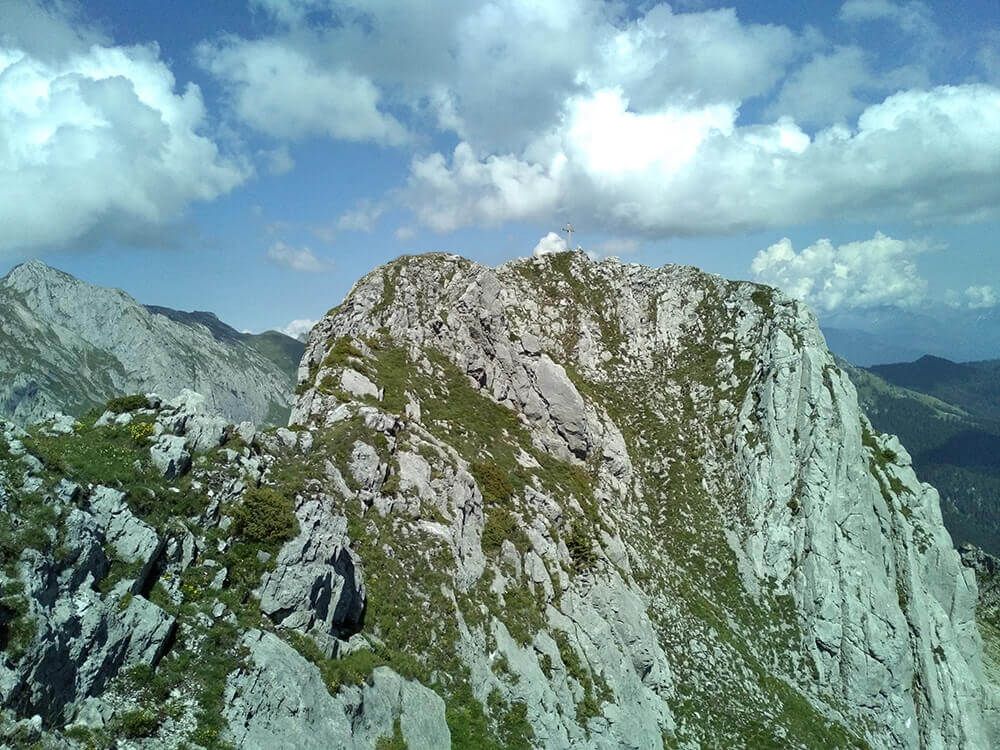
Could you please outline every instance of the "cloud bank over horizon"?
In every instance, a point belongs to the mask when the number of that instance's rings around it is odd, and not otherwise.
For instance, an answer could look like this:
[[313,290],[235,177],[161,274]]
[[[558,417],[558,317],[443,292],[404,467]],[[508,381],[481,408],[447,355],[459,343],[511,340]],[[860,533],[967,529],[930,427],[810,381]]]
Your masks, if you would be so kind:
[[827,239],[822,239],[797,252],[789,239],[785,238],[757,253],[751,264],[751,269],[756,279],[779,288],[794,298],[802,300],[821,311],[832,311],[845,308],[862,308],[886,305],[913,307],[924,301],[927,283],[920,275],[912,259],[915,254],[929,250],[925,243],[899,240],[877,232],[872,239],[836,246]]

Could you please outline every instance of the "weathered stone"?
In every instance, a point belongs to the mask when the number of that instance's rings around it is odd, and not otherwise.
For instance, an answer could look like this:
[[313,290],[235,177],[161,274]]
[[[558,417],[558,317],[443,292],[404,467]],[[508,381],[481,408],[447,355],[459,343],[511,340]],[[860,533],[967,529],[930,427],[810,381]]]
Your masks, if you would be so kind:
[[264,575],[260,589],[260,609],[282,627],[344,638],[357,630],[364,612],[365,592],[359,560],[348,544],[346,518],[333,514],[331,498],[321,496],[303,501],[296,511],[300,529],[298,536],[284,545],[277,556],[273,570]]
[[150,449],[150,456],[154,465],[164,478],[173,479],[183,475],[188,471],[191,465],[191,455],[186,449],[187,440],[183,437],[163,434],[159,437]]
[[346,368],[342,371],[341,378],[341,388],[346,392],[358,398],[363,398],[367,397],[374,398],[379,398],[379,389],[367,376],[351,368]]
[[264,748],[286,746],[308,749],[344,748],[350,750],[373,748],[380,739],[391,739],[397,720],[407,746],[413,750],[436,750],[452,746],[442,698],[426,687],[404,679],[387,667],[376,668],[368,685],[343,689],[334,697],[328,693],[318,670],[276,636],[251,630],[242,641],[250,653],[249,666],[228,676],[223,713],[228,725],[227,738],[238,747]]
[[103,531],[106,539],[121,560],[131,563],[142,563],[142,570],[138,577],[139,587],[165,546],[150,526],[133,515],[124,500],[124,494],[114,489],[99,486],[92,491],[89,500],[89,508],[99,526]]

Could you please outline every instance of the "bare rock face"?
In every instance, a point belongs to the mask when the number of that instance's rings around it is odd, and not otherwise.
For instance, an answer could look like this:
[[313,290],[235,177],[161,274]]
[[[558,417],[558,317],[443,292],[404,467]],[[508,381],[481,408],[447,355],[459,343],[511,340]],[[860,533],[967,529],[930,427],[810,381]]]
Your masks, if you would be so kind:
[[1000,636],[991,599],[996,565],[968,550],[963,565],[942,525],[937,492],[919,481],[899,440],[873,431],[806,308],[770,289],[671,266],[653,269],[565,253],[488,268],[443,254],[400,259],[367,275],[311,333],[290,425],[273,431],[227,424],[194,392],[85,425],[56,417],[28,432],[0,422],[0,600],[0,638],[11,645],[0,660],[0,737],[68,745],[142,732],[149,747],[229,743],[238,747],[460,747],[579,748],[758,747],[988,748],[997,746],[1000,712]]
[[347,534],[347,518],[332,514],[333,498],[322,497],[303,501],[296,511],[300,530],[297,537],[283,546],[277,557],[275,567],[264,576],[260,589],[261,611],[282,627],[313,634],[322,642],[327,638],[348,638],[359,629],[364,612],[365,595],[361,569],[355,552],[350,549]]
[[[374,408],[400,421],[396,432],[345,453],[350,471],[370,480],[347,494],[348,517],[379,539],[357,548],[367,576],[382,576],[381,555],[433,557],[437,575],[395,582],[413,602],[435,599],[436,618],[456,622],[451,649],[476,698],[493,711],[513,711],[536,746],[657,747],[667,738],[682,745],[786,746],[987,747],[992,744],[980,635],[975,621],[976,581],[962,565],[941,522],[937,492],[918,481],[898,440],[873,433],[847,377],[838,370],[808,309],[772,290],[675,267],[652,269],[568,253],[485,268],[452,255],[405,258],[370,273],[311,333],[291,422],[317,433],[359,423]],[[417,652],[426,647],[367,617],[361,635]],[[375,611],[381,586],[368,585],[368,606]],[[357,379],[360,373],[373,387],[331,388]],[[449,690],[428,671],[427,680],[449,700]]]
[[54,411],[67,411],[77,416],[119,394],[154,391],[172,399],[186,388],[199,392],[210,409],[230,421],[283,422],[288,411],[294,362],[302,350],[298,342],[275,332],[257,335],[239,333],[208,313],[183,313],[162,308],[146,308],[121,291],[93,286],[35,260],[18,266],[0,280],[0,317],[5,321],[0,336],[0,416],[27,425]]
[[431,690],[405,679],[386,667],[375,669],[370,682],[362,686],[342,690],[334,697],[329,694],[317,669],[278,637],[258,631],[249,631],[242,643],[251,655],[247,667],[229,676],[224,701],[230,739],[236,747],[272,747],[285,746],[321,750],[333,747],[353,750],[372,747],[393,737],[396,731],[407,747],[416,750],[435,750],[452,746],[443,700]]
[[[151,528],[134,517],[121,500],[122,494],[109,488],[96,487],[86,500],[90,512],[71,506],[72,498],[53,498],[53,502],[66,506],[65,548],[61,559],[29,549],[21,558],[19,576],[23,584],[23,597],[30,607],[27,614],[34,630],[18,662],[0,662],[0,701],[26,716],[39,715],[46,726],[59,725],[72,718],[79,700],[100,693],[108,682],[121,670],[136,665],[155,665],[165,652],[175,628],[175,619],[147,599],[137,596],[152,565],[164,545]],[[137,575],[104,594],[94,588],[96,581],[106,576],[111,563],[103,550],[106,543],[121,560],[137,565]]]

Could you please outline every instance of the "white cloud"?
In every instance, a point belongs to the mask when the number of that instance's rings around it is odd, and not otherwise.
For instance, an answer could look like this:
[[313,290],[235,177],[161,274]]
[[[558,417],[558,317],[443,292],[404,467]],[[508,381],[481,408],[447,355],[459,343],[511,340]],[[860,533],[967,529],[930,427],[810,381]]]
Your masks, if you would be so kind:
[[809,137],[793,120],[782,118],[770,125],[737,125],[738,108],[724,105],[689,108],[671,106],[645,114],[634,113],[620,91],[602,91],[569,100],[560,122],[518,154],[477,156],[472,144],[460,143],[449,162],[439,153],[414,160],[406,197],[418,216],[430,227],[443,231],[470,224],[549,219],[558,207],[560,214],[589,215],[606,227],[659,236],[742,231],[833,217],[863,220],[895,217],[917,221],[974,220],[998,216],[1000,200],[1000,122],[1000,90],[983,84],[904,91],[864,110],[855,129],[835,125]]
[[416,231],[413,227],[407,226],[401,226],[394,231],[394,235],[397,240],[405,242],[410,240],[416,235]]
[[975,220],[997,216],[1000,210],[999,89],[985,84],[930,88],[922,50],[937,32],[929,9],[918,1],[850,0],[839,11],[845,23],[891,22],[907,30],[906,58],[884,71],[880,50],[832,46],[817,30],[746,22],[732,9],[680,12],[666,3],[645,3],[640,11],[600,0],[439,0],[432,15],[419,0],[251,0],[274,30],[258,41],[229,37],[201,47],[201,59],[228,92],[236,112],[251,126],[282,139],[324,134],[334,138],[381,143],[434,143],[421,128],[444,131],[458,143],[450,152],[420,151],[413,156],[406,186],[389,194],[412,209],[420,223],[439,231],[520,220],[551,221],[557,216],[588,215],[605,230],[631,235],[719,234],[827,219]]
[[88,23],[83,15],[81,6],[73,0],[0,0],[0,17],[4,18],[0,29],[0,47],[18,48],[37,58],[50,62],[72,53],[85,53],[92,45],[109,46],[110,42],[106,35]]
[[532,254],[536,257],[566,251],[568,248],[566,240],[562,237],[554,232],[549,232],[537,242]]
[[[258,42],[233,38],[202,48],[205,63],[241,103],[249,74],[246,57],[260,70],[253,79],[273,82],[281,96],[272,96],[266,87],[255,86],[246,96],[264,97],[296,121],[301,106],[318,107],[308,90],[325,87],[315,82],[321,71],[350,70],[392,98],[393,104],[432,119],[465,140],[496,153],[522,148],[557,119],[566,99],[586,91],[622,85],[638,109],[660,108],[667,99],[689,102],[734,102],[770,91],[801,46],[801,40],[785,26],[742,23],[733,9],[677,14],[664,2],[635,17],[620,4],[601,0],[439,0],[432,15],[421,0],[253,0],[255,6],[272,17],[277,26],[276,35]],[[237,110],[256,126],[268,126],[254,112],[258,105]],[[279,53],[296,61],[274,64]]]
[[756,279],[780,288],[788,294],[826,312],[846,308],[862,308],[888,304],[906,306],[918,304],[924,297],[927,285],[912,260],[912,256],[927,249],[924,244],[894,239],[877,232],[872,239],[835,246],[828,240],[822,239],[796,253],[790,240],[786,238],[757,253],[750,267]]
[[228,84],[234,110],[248,124],[261,132],[280,138],[297,139],[315,135],[326,135],[349,141],[368,141],[393,145],[403,144],[409,137],[405,128],[391,115],[380,110],[380,92],[371,80],[344,67],[330,68],[319,65],[300,51],[277,40],[248,40],[229,38],[217,44],[201,44],[196,55],[204,68]]
[[612,238],[599,243],[592,248],[592,252],[599,257],[616,257],[632,255],[638,252],[640,245],[639,241],[633,238]]
[[999,300],[996,292],[993,287],[986,285],[981,285],[977,286],[969,286],[965,291],[968,309],[982,309],[991,308],[997,305]]
[[854,23],[880,21],[892,22],[905,32],[926,36],[935,34],[937,27],[933,20],[931,10],[925,3],[912,1],[900,3],[892,0],[847,0],[842,6],[839,13],[841,20]]
[[785,80],[778,96],[767,110],[772,117],[787,115],[804,124],[818,124],[823,125],[834,122],[845,123],[864,109],[864,104],[858,93],[860,89],[872,87],[873,77],[868,69],[865,52],[856,46],[838,48],[828,53],[818,53]]
[[786,67],[803,45],[787,27],[742,23],[733,8],[691,13],[675,13],[667,3],[651,6],[647,13],[600,43],[598,61],[582,75],[594,89],[622,86],[628,93],[632,104],[640,111],[658,108],[670,100],[692,104],[739,101],[766,93],[782,78]]
[[283,146],[274,149],[262,151],[258,154],[264,163],[269,174],[274,175],[282,175],[288,173],[294,168],[295,164],[294,160],[290,154],[288,148]]
[[128,240],[147,234],[177,217],[193,201],[214,199],[250,177],[247,165],[223,156],[214,142],[204,134],[205,110],[199,88],[189,84],[182,93],[175,93],[175,80],[155,46],[115,47],[95,45],[80,51],[70,48],[62,56],[36,56],[13,44],[8,34],[0,45],[0,252],[74,247],[99,243],[110,238]]
[[298,339],[303,338],[308,334],[318,321],[310,319],[294,319],[285,326],[277,330],[288,336]]
[[482,161],[477,158],[471,146],[463,142],[456,146],[450,165],[442,154],[414,159],[405,198],[425,224],[439,231],[449,231],[465,225],[480,223],[495,224],[506,220],[535,217],[549,213],[555,206],[562,190],[561,171],[566,162],[565,155],[555,154],[551,163],[545,165],[529,163],[513,155],[491,156]]
[[337,229],[344,231],[371,232],[375,227],[384,210],[384,206],[364,199],[354,208],[342,214],[337,221]]
[[268,260],[276,264],[284,266],[298,272],[320,272],[329,270],[332,266],[331,262],[318,258],[308,247],[296,248],[282,242],[275,242],[267,251],[266,256]]

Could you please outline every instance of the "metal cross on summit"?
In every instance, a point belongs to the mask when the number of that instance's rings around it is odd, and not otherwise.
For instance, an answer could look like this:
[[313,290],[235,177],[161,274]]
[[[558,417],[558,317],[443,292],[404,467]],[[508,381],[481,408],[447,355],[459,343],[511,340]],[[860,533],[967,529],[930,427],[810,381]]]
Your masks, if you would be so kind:
[[572,250],[572,235],[574,231],[573,225],[571,223],[567,223],[565,227],[563,227],[561,231],[567,233],[567,248]]

